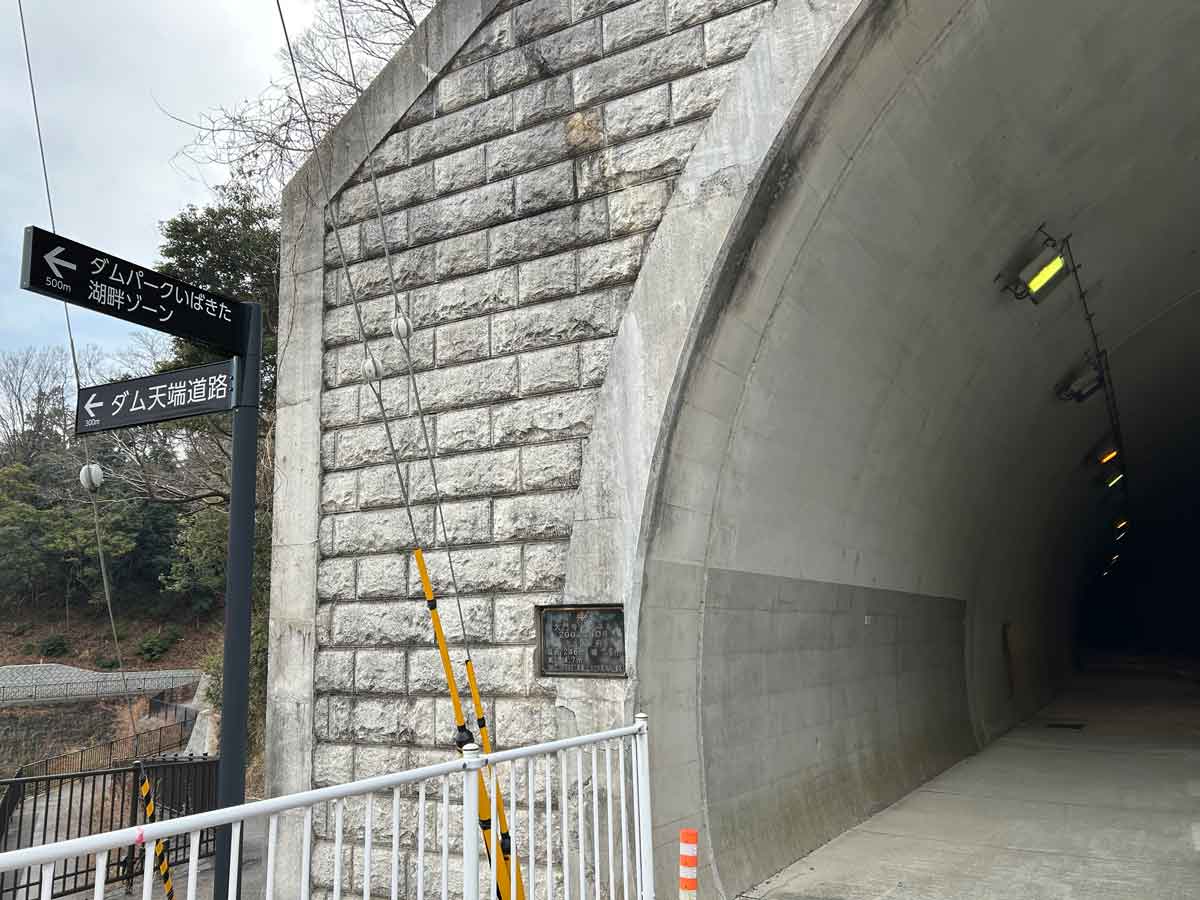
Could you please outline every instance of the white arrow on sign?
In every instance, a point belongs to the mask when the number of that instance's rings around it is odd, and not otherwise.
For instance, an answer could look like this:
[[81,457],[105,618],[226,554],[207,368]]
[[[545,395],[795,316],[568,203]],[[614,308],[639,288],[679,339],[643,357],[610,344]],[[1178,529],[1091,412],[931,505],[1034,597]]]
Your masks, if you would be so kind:
[[56,278],[63,278],[62,272],[59,267],[76,270],[77,266],[73,263],[61,258],[60,255],[65,249],[62,245],[43,255],[45,260],[52,270]]
[[94,407],[98,407],[103,405],[103,401],[97,400],[94,392],[84,404],[85,410],[89,418],[93,418],[97,415],[93,408]]

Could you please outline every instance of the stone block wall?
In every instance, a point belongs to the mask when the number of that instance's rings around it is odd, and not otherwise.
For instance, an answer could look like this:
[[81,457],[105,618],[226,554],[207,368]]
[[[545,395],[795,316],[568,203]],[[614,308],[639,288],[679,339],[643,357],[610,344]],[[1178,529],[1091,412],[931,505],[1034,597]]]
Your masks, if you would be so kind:
[[[416,390],[426,413],[463,617],[449,598],[440,605],[450,642],[471,644],[494,738],[500,747],[555,737],[555,682],[535,677],[535,605],[560,603],[573,511],[595,398],[632,284],[690,150],[772,5],[733,0],[529,0],[496,11],[398,123],[371,155],[385,216],[380,229],[366,163],[331,204],[325,255],[320,527],[313,776],[318,786],[443,759],[454,730],[444,682],[411,552],[415,537],[425,548],[435,588],[445,598],[451,587],[442,523],[435,521],[432,478],[404,357],[388,330],[393,304],[382,242],[386,239],[400,293],[396,301],[414,325],[411,347]],[[382,396],[412,501],[410,526],[374,395],[362,377],[363,349],[333,226],[338,230],[372,352],[384,369]],[[314,879],[328,885],[332,850],[325,816],[318,816]],[[357,879],[349,858],[344,875]]]

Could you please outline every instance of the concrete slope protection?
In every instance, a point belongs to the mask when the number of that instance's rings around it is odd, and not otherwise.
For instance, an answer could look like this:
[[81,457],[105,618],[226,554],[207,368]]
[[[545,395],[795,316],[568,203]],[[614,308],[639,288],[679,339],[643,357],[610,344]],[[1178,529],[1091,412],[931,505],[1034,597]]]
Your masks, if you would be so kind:
[[[1200,8],[1178,0],[1153,5],[1015,0],[780,0],[775,4],[640,2],[629,4],[527,2],[497,9],[439,5],[455,32],[426,27],[362,100],[377,131],[366,149],[346,121],[328,141],[338,196],[326,210],[307,170],[286,194],[281,320],[292,336],[281,370],[269,716],[269,781],[277,792],[373,773],[413,752],[444,751],[448,736],[436,655],[424,628],[398,488],[365,392],[341,262],[323,222],[341,228],[400,433],[412,424],[410,373],[435,417],[435,447],[468,629],[500,744],[610,726],[640,709],[650,713],[659,890],[669,890],[678,828],[700,826],[700,893],[732,897],[877,812],[1043,707],[1070,668],[1079,597],[1111,521],[1087,459],[1109,427],[1102,402],[1062,403],[1054,387],[1078,368],[1089,345],[1076,297],[1062,286],[1036,306],[1003,293],[995,274],[1036,249],[1038,224],[1071,239],[1123,399],[1132,481],[1177,488],[1188,455],[1162,451],[1192,409],[1177,389],[1190,362],[1180,336],[1200,333],[1180,302],[1196,290],[1192,244],[1197,110],[1184,96],[1199,77]],[[628,679],[538,678],[533,607],[561,602],[624,606]],[[393,250],[414,330],[414,374],[390,354],[384,240]],[[433,524],[425,449],[415,428],[402,449],[417,508]],[[376,164],[387,213],[380,228],[363,165]],[[430,553],[431,576],[445,587],[444,554]]]

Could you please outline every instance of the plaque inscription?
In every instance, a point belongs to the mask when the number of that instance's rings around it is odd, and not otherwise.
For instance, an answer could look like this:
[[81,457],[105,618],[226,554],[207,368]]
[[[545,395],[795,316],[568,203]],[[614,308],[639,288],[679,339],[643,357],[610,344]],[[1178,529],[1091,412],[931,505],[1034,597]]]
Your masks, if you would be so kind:
[[539,667],[541,676],[624,677],[626,673],[624,637],[624,610],[622,606],[549,606],[538,608],[539,624]]

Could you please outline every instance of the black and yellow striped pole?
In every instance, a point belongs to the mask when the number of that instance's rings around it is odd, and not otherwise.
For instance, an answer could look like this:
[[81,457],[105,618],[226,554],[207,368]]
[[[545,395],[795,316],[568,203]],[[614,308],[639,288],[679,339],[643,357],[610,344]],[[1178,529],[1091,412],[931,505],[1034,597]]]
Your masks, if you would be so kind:
[[[472,660],[468,657],[465,664],[466,672],[474,710],[480,733],[480,746],[485,754],[493,752],[485,714]],[[499,784],[497,782],[497,813],[500,832],[500,851],[505,862],[516,866],[516,876],[517,900],[524,900],[524,889],[520,871],[519,862],[512,863],[512,845],[506,815]]]
[[[166,840],[160,839],[155,842],[154,851],[154,864],[158,871],[163,883],[166,900],[174,900],[174,888],[168,858],[169,845]],[[139,791],[142,800],[146,824],[154,822],[155,806],[151,790],[151,785],[141,762],[137,760],[136,765],[140,780]],[[146,865],[150,864],[147,858]]]
[[[421,548],[417,547],[413,552],[446,679],[456,724],[455,744],[460,750],[474,739],[467,726],[436,599]],[[524,890],[518,861],[513,857],[500,786],[496,784],[496,800],[500,831],[500,852],[496,861],[496,889],[499,900],[524,900]],[[484,846],[490,858],[492,846],[491,806],[483,771],[478,772],[479,790],[479,821]],[[467,660],[467,674],[481,737],[481,745],[486,753],[492,750],[472,662]],[[511,883],[510,865],[516,866],[517,896],[509,897]]]

